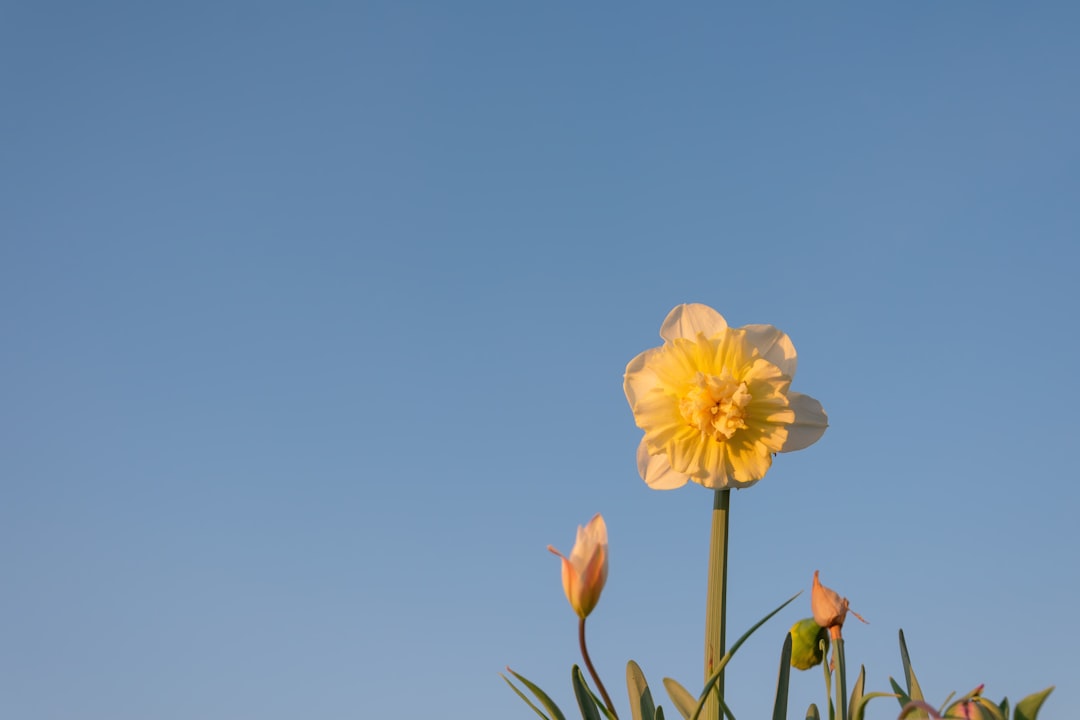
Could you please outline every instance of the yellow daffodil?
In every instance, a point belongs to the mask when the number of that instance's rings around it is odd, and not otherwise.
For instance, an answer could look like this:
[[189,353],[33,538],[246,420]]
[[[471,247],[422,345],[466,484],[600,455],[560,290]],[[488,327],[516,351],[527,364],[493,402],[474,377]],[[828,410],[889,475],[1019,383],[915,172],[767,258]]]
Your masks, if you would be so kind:
[[606,581],[608,569],[607,536],[606,526],[601,514],[596,514],[585,527],[579,526],[575,543],[569,558],[563,555],[549,544],[548,550],[562,559],[562,580],[565,594],[575,612],[583,619],[589,615],[596,605]]
[[659,331],[665,343],[640,354],[627,365],[623,388],[638,425],[645,433],[637,452],[638,469],[645,482],[654,489],[674,489],[691,480],[711,489],[747,487],[761,479],[771,466],[774,453],[802,449],[816,442],[827,428],[827,417],[819,402],[808,396],[788,390],[797,365],[796,350],[787,335],[771,325],[750,325],[731,329],[720,314],[704,304],[685,304],[672,309]]

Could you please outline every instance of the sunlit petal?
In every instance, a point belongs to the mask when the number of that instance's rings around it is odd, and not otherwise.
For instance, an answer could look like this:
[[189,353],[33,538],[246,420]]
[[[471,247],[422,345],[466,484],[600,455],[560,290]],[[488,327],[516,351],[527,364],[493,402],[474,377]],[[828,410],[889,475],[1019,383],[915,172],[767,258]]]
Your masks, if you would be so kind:
[[659,490],[676,489],[687,483],[688,477],[675,472],[672,468],[665,455],[650,455],[644,439],[639,445],[637,453],[637,460],[639,473],[649,487]]
[[725,319],[714,309],[702,304],[682,304],[672,310],[662,324],[660,335],[666,340],[673,340],[677,338],[683,338],[694,339],[699,332],[708,337],[724,332],[728,326]]
[[815,399],[805,394],[794,392],[788,392],[788,399],[791,407],[795,412],[795,419],[788,427],[788,436],[780,452],[788,452],[803,449],[816,442],[823,434],[828,426],[828,418],[820,403]]
[[777,367],[784,374],[790,378],[794,377],[797,365],[797,355],[793,344],[788,335],[772,325],[760,324],[745,325],[741,329],[746,331],[750,340],[764,358]]

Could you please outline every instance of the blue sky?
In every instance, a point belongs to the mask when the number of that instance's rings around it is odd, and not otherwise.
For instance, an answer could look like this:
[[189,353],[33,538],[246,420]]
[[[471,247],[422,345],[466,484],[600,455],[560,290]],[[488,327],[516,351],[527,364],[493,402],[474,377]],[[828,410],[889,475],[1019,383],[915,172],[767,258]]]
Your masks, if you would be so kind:
[[[901,673],[895,631],[903,627],[923,686],[935,701],[985,682],[989,696],[1016,698],[1055,683],[1045,717],[1062,717],[1080,687],[1074,623],[1080,584],[1076,445],[1080,107],[1079,9],[1070,3],[769,4],[521,3],[10,3],[0,9],[0,379],[0,710],[15,719],[531,717],[497,676],[507,663],[544,686],[569,710],[576,627],[547,544],[569,551],[576,526],[602,511],[611,537],[610,581],[588,626],[593,657],[622,709],[624,663],[636,658],[655,687],[668,675],[693,688],[700,672],[710,493],[695,486],[655,493],[637,477],[633,454],[639,438],[620,386],[625,362],[652,345],[666,312],[681,302],[709,303],[736,325],[766,321],[791,334],[801,359],[793,387],[821,399],[832,425],[818,445],[779,459],[762,483],[732,496],[729,630],[733,637],[810,581],[815,568],[872,624],[848,630],[848,665],[866,664],[872,689]],[[801,599],[747,643],[728,675],[728,700],[741,719],[766,714],[785,628],[810,612]],[[819,672],[793,679],[792,718],[823,694]],[[871,718],[895,718],[897,706],[879,700]]]

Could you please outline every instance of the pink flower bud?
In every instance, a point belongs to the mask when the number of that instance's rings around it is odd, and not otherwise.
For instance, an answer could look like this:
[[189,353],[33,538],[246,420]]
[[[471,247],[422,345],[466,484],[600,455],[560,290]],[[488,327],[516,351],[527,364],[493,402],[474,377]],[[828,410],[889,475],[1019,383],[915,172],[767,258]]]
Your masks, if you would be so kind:
[[[842,597],[835,591],[822,585],[819,579],[819,571],[815,570],[811,595],[811,607],[814,620],[821,627],[830,629],[830,633],[834,639],[840,636],[840,630],[850,609],[848,599]],[[855,617],[865,623],[864,619],[856,613],[852,612]]]
[[564,590],[568,600],[579,617],[583,619],[589,615],[596,605],[607,578],[608,564],[606,525],[601,515],[597,513],[586,526],[578,528],[576,541],[569,558],[561,554],[553,547],[549,545],[548,550],[562,558],[562,578]]

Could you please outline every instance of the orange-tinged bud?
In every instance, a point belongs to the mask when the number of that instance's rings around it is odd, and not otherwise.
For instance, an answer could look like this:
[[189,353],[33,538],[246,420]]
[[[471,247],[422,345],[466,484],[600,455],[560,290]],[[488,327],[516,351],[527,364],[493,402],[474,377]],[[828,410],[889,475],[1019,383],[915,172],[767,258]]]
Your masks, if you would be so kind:
[[[835,591],[822,585],[819,579],[819,571],[815,570],[811,595],[811,607],[814,620],[819,626],[830,629],[830,633],[834,639],[840,636],[840,630],[850,609],[848,599],[842,597]],[[866,621],[856,613],[852,612],[859,620],[865,623]]]
[[589,615],[596,606],[607,577],[608,568],[607,537],[606,525],[601,515],[597,514],[583,527],[579,526],[575,544],[568,558],[549,545],[548,550],[562,558],[562,578],[564,590],[568,600],[579,617],[583,619]]

